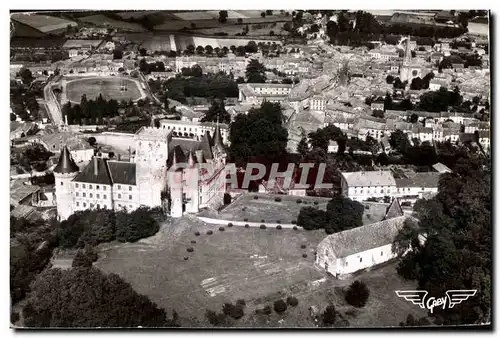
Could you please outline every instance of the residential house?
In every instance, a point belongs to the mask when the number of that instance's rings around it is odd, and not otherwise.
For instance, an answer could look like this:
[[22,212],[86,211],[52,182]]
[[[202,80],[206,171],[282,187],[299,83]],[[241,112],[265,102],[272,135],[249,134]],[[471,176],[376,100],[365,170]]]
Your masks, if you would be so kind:
[[396,191],[396,182],[391,172],[389,171],[361,171],[359,172],[347,172],[341,173],[341,187],[342,195],[356,201],[364,201],[370,198],[382,198],[386,196],[394,196]]

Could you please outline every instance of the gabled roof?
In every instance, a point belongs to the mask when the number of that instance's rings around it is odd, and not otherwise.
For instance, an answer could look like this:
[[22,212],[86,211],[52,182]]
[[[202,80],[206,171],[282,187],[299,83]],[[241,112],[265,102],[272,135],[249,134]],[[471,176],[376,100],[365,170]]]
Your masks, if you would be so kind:
[[333,252],[336,258],[342,258],[393,243],[395,237],[403,226],[406,216],[400,216],[355,228],[340,232],[327,236],[321,243],[325,242],[326,247],[330,248]]
[[136,185],[136,164],[131,162],[107,161],[108,166],[110,175],[114,184]]
[[[112,185],[112,181],[111,176],[109,172],[107,164],[105,160],[100,158],[94,157],[86,167],[77,175],[73,181],[76,182],[90,183],[108,185]],[[97,167],[96,169],[95,160],[97,163]]]
[[384,217],[384,220],[386,220],[402,216],[404,215],[404,213],[400,204],[398,198],[395,198],[387,209],[386,213]]
[[53,172],[63,174],[67,174],[77,172],[79,171],[79,168],[73,160],[67,147],[66,146],[62,149],[61,154],[58,163],[54,169],[53,168]]
[[395,186],[396,182],[391,172],[389,171],[362,171],[358,172],[346,172],[340,173],[346,181],[349,187],[362,186],[370,187],[373,186]]

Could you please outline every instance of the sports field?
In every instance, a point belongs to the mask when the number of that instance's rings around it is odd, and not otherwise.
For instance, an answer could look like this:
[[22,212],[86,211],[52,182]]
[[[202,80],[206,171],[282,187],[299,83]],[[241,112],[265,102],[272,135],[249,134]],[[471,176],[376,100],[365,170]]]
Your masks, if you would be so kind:
[[[66,83],[66,96],[68,100],[74,103],[80,103],[82,95],[85,94],[89,100],[93,100],[97,98],[99,94],[102,94],[103,98],[107,100],[112,99],[119,101],[125,100],[127,101],[131,99],[134,101],[145,97],[145,93],[139,87],[139,82],[129,79],[117,77],[92,77],[90,78],[86,78],[71,80]],[[126,90],[121,90],[122,83],[125,86]]]

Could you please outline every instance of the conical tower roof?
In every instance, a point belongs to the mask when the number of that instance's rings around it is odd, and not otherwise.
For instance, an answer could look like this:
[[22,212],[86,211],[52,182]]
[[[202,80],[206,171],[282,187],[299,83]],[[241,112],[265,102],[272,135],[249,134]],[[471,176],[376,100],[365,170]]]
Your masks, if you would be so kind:
[[192,168],[193,167],[194,167],[197,162],[197,161],[194,155],[192,150],[190,150],[188,156],[188,161],[187,159],[188,167]]
[[216,126],[214,138],[213,145],[216,151],[220,153],[224,153],[225,151],[224,145],[223,144],[222,137],[218,120],[217,119],[217,124]]
[[79,172],[79,168],[73,160],[67,147],[65,145],[61,152],[61,155],[57,164],[53,171],[56,173],[65,174],[73,173],[75,172]]

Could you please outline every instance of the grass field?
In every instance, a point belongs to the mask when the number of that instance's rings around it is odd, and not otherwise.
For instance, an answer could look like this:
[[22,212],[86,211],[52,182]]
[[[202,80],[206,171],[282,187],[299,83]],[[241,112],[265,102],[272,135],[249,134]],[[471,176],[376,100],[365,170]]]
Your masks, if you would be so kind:
[[[85,78],[72,80],[67,82],[65,90],[66,90],[66,95],[68,100],[75,103],[80,103],[82,94],[86,94],[87,99],[96,99],[100,93],[103,97],[103,98],[108,100],[110,99],[114,99],[118,101],[132,99],[133,101],[141,98],[142,96],[141,92],[136,81],[117,77],[94,77],[90,78]],[[120,85],[123,82],[127,87],[127,91],[120,91]]]
[[[101,245],[97,267],[108,273],[117,273],[130,283],[138,292],[146,295],[169,313],[175,309],[179,314],[184,326],[210,326],[204,316],[206,309],[220,311],[224,302],[234,302],[238,299],[246,300],[245,316],[230,325],[240,327],[246,326],[253,327],[263,326],[272,327],[310,327],[315,325],[308,313],[309,306],[314,305],[322,309],[331,301],[342,311],[353,310],[343,300],[341,289],[353,282],[336,280],[326,275],[314,267],[314,250],[324,234],[318,231],[308,232],[304,231],[226,227],[222,233],[216,228],[204,224],[193,217],[183,217],[163,225],[159,233],[152,237],[135,243]],[[366,307],[360,310],[355,318],[348,318],[352,326],[398,325],[411,311],[419,311],[418,307],[396,297],[393,290],[410,289],[415,285],[400,280],[395,274],[393,265],[365,273],[357,277],[366,281],[371,291],[371,297]],[[289,295],[295,295],[299,300],[299,306],[287,310],[286,314],[257,315],[253,311]],[[191,254],[185,250],[189,247],[195,248]],[[213,235],[205,234],[208,229],[213,229]],[[195,236],[194,231],[200,231],[201,236]],[[308,246],[301,250],[301,244]],[[308,255],[305,259],[303,253]]]
[[[327,203],[331,200],[329,198],[309,197],[302,197],[282,195],[277,195],[259,194],[255,193],[242,195],[216,215],[205,215],[208,217],[213,217],[226,220],[243,221],[246,217],[249,222],[260,222],[264,220],[268,223],[275,223],[278,219],[282,223],[290,223],[296,220],[299,214],[301,208],[309,206],[316,207],[322,210],[326,210]],[[363,216],[363,224],[368,224],[380,221],[385,215],[388,204],[363,202],[365,208]],[[281,202],[274,201],[276,197],[281,197]],[[296,203],[299,199],[303,203]],[[255,195],[259,199],[254,199]],[[315,200],[318,204],[314,204]]]

